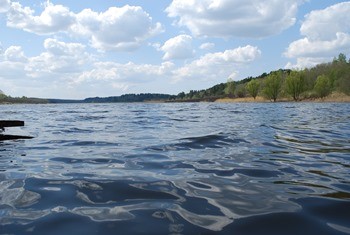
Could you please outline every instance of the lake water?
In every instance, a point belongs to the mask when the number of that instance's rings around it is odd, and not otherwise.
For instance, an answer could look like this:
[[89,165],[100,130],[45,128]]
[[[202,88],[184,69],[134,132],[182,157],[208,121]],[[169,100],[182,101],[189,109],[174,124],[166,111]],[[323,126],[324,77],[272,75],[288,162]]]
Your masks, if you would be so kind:
[[24,128],[8,128],[6,132],[10,133],[32,135],[35,139],[0,142],[0,234],[217,234],[319,234],[350,234],[350,104],[322,103],[272,103],[250,104],[189,103],[181,104],[77,104],[45,105],[0,105],[0,119],[19,119],[27,122]]

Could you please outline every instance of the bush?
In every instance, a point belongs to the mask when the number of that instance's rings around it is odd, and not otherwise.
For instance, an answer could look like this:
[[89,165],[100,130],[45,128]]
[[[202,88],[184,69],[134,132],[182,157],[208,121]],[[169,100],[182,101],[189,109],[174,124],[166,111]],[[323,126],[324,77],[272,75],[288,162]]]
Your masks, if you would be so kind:
[[266,78],[265,83],[264,94],[265,94],[267,98],[276,102],[280,92],[282,83],[282,72],[280,71],[272,73]]
[[305,80],[301,72],[296,71],[292,71],[288,76],[286,79],[286,93],[293,97],[294,101],[298,101],[300,98],[300,96],[305,89]]
[[246,89],[251,96],[255,99],[256,99],[256,95],[257,97],[259,91],[260,85],[259,81],[255,80],[251,80],[251,81],[247,83],[246,88]]
[[321,75],[319,76],[318,76],[316,81],[314,89],[319,98],[323,98],[329,95],[331,91],[331,82],[329,78],[325,75]]

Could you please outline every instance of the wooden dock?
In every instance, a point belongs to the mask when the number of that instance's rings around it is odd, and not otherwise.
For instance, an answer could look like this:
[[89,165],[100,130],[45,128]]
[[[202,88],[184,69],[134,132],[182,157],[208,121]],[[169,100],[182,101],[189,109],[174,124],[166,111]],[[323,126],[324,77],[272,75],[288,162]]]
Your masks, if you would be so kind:
[[24,126],[24,121],[14,120],[0,120],[0,128],[3,129],[6,127],[15,127]]
[[13,127],[20,127],[25,125],[24,122],[25,121],[13,120],[0,120],[0,141],[10,140],[25,139],[31,139],[34,137],[26,136],[14,135],[10,135],[2,134],[2,132],[6,129],[4,128]]

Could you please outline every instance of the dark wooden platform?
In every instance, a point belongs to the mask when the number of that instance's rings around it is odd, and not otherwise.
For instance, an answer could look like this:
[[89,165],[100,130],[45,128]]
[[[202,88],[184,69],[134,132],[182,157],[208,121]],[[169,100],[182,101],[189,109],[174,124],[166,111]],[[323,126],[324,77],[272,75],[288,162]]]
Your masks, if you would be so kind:
[[15,127],[24,126],[24,121],[14,120],[0,120],[0,128],[2,128],[2,129],[6,127]]
[[0,120],[0,141],[10,140],[25,139],[30,139],[34,138],[29,136],[11,135],[1,134],[4,129],[4,128],[11,127],[19,127],[24,126],[24,121],[14,120]]
[[12,135],[6,135],[0,134],[0,141],[11,140],[26,139],[31,139],[34,138],[30,136],[26,136]]

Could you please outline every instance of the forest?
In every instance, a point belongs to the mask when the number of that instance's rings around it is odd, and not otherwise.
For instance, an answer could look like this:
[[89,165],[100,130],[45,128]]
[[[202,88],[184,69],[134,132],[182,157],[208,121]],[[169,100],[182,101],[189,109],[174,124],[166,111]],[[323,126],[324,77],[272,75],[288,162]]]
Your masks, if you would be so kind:
[[143,102],[160,101],[164,101],[171,100],[176,98],[176,96],[165,94],[140,93],[142,94],[127,94],[119,96],[105,97],[100,98],[102,97],[87,98],[82,101],[85,103],[111,103],[130,102]]

